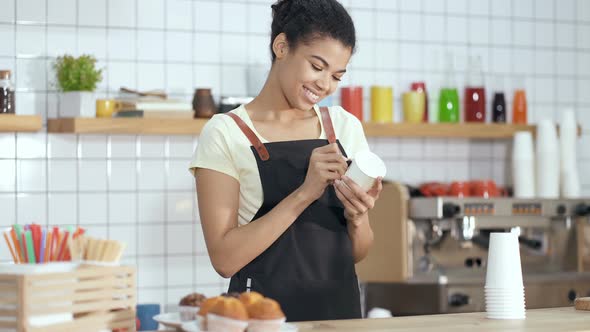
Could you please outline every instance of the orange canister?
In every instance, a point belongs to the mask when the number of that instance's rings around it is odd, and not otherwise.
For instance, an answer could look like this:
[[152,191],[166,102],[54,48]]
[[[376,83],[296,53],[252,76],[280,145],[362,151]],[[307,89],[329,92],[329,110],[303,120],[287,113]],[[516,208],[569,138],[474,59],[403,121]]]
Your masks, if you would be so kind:
[[513,103],[513,124],[527,124],[527,104],[525,90],[519,89],[515,91]]

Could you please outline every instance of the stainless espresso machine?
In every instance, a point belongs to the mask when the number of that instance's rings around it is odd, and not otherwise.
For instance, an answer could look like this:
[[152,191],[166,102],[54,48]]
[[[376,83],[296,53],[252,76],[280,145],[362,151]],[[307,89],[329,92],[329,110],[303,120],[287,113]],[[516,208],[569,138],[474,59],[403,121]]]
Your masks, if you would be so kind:
[[[589,225],[590,199],[560,200],[501,198],[455,198],[451,197],[409,198],[402,185],[388,184],[389,202],[382,202],[370,218],[375,234],[375,246],[366,261],[356,266],[360,277],[365,312],[377,306],[391,310],[394,316],[485,311],[484,291],[487,251],[491,232],[513,232],[519,235],[520,251],[527,308],[557,307],[571,305],[576,297],[590,296],[590,266],[588,248],[590,230],[584,233],[584,229]],[[401,204],[401,208],[394,208],[394,204]]]

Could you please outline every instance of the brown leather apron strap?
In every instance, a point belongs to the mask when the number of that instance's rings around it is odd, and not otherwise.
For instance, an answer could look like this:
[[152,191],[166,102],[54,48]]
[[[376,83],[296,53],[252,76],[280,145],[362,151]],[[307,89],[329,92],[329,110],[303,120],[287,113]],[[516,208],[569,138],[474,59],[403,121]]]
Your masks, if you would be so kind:
[[268,151],[265,146],[260,140],[257,136],[250,128],[240,117],[233,113],[229,112],[225,114],[231,117],[236,123],[241,130],[246,136],[252,145],[258,153],[261,160],[265,161],[269,159],[269,155]]
[[320,111],[322,119],[323,126],[329,143],[335,143],[336,141],[336,137],[333,126],[328,107],[320,107]]

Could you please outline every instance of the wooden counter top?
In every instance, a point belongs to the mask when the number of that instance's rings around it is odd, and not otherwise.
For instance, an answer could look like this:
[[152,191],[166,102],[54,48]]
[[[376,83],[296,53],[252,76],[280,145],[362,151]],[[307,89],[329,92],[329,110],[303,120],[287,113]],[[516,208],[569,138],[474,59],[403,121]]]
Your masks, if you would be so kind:
[[582,311],[576,310],[572,307],[537,309],[526,310],[526,320],[494,320],[485,318],[485,312],[435,315],[412,316],[378,319],[366,319],[293,323],[299,327],[298,332],[379,332],[399,331],[420,332],[455,332],[459,331],[490,332],[506,331],[515,332],[525,331],[546,332],[558,332],[563,331],[574,332],[590,331],[590,311]]
[[398,317],[392,318],[310,322],[295,323],[299,328],[299,332],[333,332],[337,331],[350,332],[378,332],[393,331],[428,332],[435,331],[440,332],[473,331],[477,332],[520,331],[552,332],[563,331],[590,331],[590,311],[577,311],[572,307],[539,309],[526,310],[526,320],[494,320],[485,318],[485,312],[456,314]]

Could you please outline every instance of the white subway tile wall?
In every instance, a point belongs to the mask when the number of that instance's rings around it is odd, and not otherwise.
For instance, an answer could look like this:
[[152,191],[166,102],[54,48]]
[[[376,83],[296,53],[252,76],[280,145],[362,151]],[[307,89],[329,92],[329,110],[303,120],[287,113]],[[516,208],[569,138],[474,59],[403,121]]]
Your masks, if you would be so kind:
[[[128,245],[124,262],[138,265],[139,301],[174,305],[182,295],[195,290],[211,295],[224,291],[228,281],[220,278],[210,265],[199,219],[193,178],[187,170],[198,136],[60,135],[42,132],[33,134],[0,133],[0,227],[15,223],[80,224],[92,234],[125,241]],[[112,98],[121,86],[142,89],[165,88],[170,95],[189,101],[195,87],[211,87],[216,100],[223,95],[247,95],[247,66],[269,67],[270,0],[0,0],[0,68],[13,70],[17,93],[17,113],[42,115],[44,119],[56,116],[57,94],[52,66],[55,57],[65,53],[95,55],[105,74],[96,95]],[[355,20],[358,36],[357,52],[341,85],[363,85],[365,93],[365,119],[369,120],[369,87],[375,83],[394,86],[396,122],[401,119],[400,97],[412,81],[424,80],[429,91],[431,118],[436,119],[437,91],[444,77],[444,53],[454,54],[457,86],[463,86],[468,55],[482,56],[490,101],[494,87],[505,89],[509,111],[514,87],[526,87],[531,122],[548,117],[559,121],[561,109],[574,108],[585,131],[578,146],[583,193],[590,196],[590,147],[590,36],[590,0],[347,0],[343,2]],[[503,185],[510,183],[510,141],[474,141],[455,139],[406,139],[370,138],[369,145],[386,160],[389,179],[415,184],[425,181],[443,181],[491,178]],[[8,251],[0,249],[0,261],[9,259]],[[332,100],[339,101],[338,91]]]

